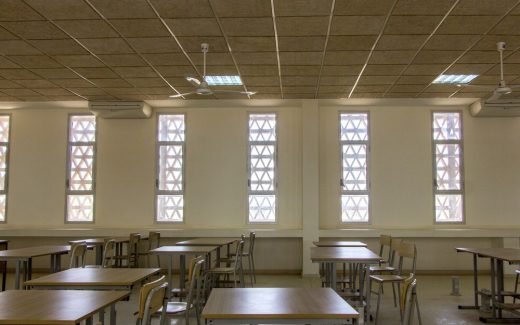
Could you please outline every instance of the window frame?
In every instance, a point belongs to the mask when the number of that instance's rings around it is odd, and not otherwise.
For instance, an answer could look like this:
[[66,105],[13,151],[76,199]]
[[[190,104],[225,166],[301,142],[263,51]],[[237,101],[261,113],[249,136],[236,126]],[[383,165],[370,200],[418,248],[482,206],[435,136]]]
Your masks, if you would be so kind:
[[[432,110],[430,119],[431,135],[432,169],[432,176],[433,220],[434,225],[460,225],[466,224],[466,218],[465,187],[464,164],[464,135],[463,110]],[[459,144],[460,146],[459,160],[460,174],[460,190],[446,190],[440,191],[436,189],[437,171],[436,144]],[[460,140],[443,140],[439,141],[434,139],[434,115],[437,113],[457,113],[460,118]],[[440,194],[450,195],[461,194],[462,214],[462,221],[438,221],[436,217],[436,196]]]
[[[340,110],[338,113],[338,121],[337,125],[338,131],[339,165],[339,220],[341,225],[372,225],[372,200],[371,173],[371,122],[370,111],[356,110]],[[366,191],[352,191],[348,192],[343,189],[342,180],[343,182],[343,144],[366,144],[367,148],[366,155],[366,167],[367,189]],[[345,141],[341,140],[341,116],[345,114],[366,114],[367,118],[367,141]],[[349,192],[352,195],[368,195],[368,220],[366,221],[347,222],[342,220],[343,210],[342,199],[343,195],[348,195]]]
[[0,224],[7,224],[8,220],[8,212],[9,182],[10,158],[10,151],[12,123],[12,113],[1,113],[0,116],[7,116],[9,119],[8,142],[0,142],[0,146],[6,146],[6,167],[4,181],[4,189],[2,192],[0,189],[0,195],[5,195],[4,219],[5,220],[0,220]]
[[[185,198],[186,192],[186,152],[187,132],[188,128],[187,121],[187,116],[186,112],[171,113],[167,112],[161,112],[156,114],[155,143],[155,169],[154,192],[154,224],[185,224],[186,216],[186,202]],[[160,157],[160,147],[166,145],[177,145],[181,142],[165,141],[159,141],[160,116],[164,116],[165,115],[182,115],[184,119],[184,141],[182,141],[182,150],[183,154],[182,161],[182,193],[180,194],[174,191],[169,191],[159,190]],[[183,213],[181,221],[162,221],[158,220],[158,204],[157,200],[159,195],[183,195]]]
[[[279,124],[279,113],[276,111],[248,111],[246,115],[246,126],[247,124],[246,133],[247,148],[246,150],[247,154],[246,167],[246,198],[247,202],[246,215],[246,224],[251,225],[275,225],[279,223],[279,219],[278,180],[278,164]],[[274,155],[274,166],[273,170],[274,176],[274,189],[273,194],[264,192],[262,193],[257,193],[257,195],[275,195],[275,220],[273,221],[256,222],[249,219],[250,208],[249,199],[249,195],[255,195],[251,191],[251,141],[249,140],[250,134],[250,115],[268,115],[272,113],[275,117],[275,129],[276,139],[274,142],[275,146]]]
[[[67,116],[67,130],[66,153],[66,164],[65,187],[65,203],[64,224],[94,224],[96,220],[96,206],[97,168],[97,153],[98,131],[98,117],[90,113],[69,113]],[[92,191],[75,191],[71,192],[69,189],[70,182],[71,162],[71,152],[72,142],[70,141],[71,123],[71,118],[74,116],[94,116],[96,126],[95,131],[95,140],[93,143],[93,162],[92,173],[93,177],[92,182]],[[91,221],[74,221],[68,220],[68,196],[76,194],[75,192],[88,192],[87,194],[92,192],[93,200],[93,204],[92,208],[93,212],[93,216]]]

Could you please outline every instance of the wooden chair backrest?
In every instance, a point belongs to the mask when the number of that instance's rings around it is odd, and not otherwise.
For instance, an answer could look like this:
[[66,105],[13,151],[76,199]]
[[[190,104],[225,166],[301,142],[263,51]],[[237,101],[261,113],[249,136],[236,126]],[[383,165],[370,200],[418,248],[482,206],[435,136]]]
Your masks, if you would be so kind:
[[165,280],[165,276],[163,276],[158,279],[154,281],[144,284],[141,288],[139,294],[139,302],[138,319],[142,320],[143,324],[147,324],[147,319],[146,314],[152,314],[158,310],[163,306],[166,293],[167,283]]
[[237,245],[236,248],[236,252],[234,262],[234,267],[235,271],[239,270],[242,264],[242,258],[244,245],[244,241],[242,240],[240,240]]
[[249,254],[252,255],[254,250],[255,243],[256,237],[256,233],[254,232],[250,232],[249,243]]
[[189,290],[186,298],[187,308],[187,312],[192,305],[196,305],[200,296],[199,290],[200,290],[202,284],[201,282],[202,272],[202,267],[205,261],[204,259],[200,259],[194,264],[193,268],[191,278],[190,277]]
[[400,246],[402,242],[402,239],[398,238],[392,238],[391,241],[389,257],[389,265],[394,267],[396,254],[397,253]]
[[190,259],[188,267],[188,282],[190,282],[194,271],[194,266],[195,268],[196,263],[202,260],[204,260],[203,256],[200,256]]
[[148,237],[149,250],[154,249],[160,247],[160,232],[150,231]]
[[72,268],[80,267],[84,267],[85,265],[85,257],[87,249],[87,245],[86,242],[78,242],[71,245],[71,254],[69,267]]
[[115,254],[115,247],[116,243],[114,239],[105,239],[104,244],[103,256],[102,267],[106,268],[107,267],[112,267]]
[[141,239],[141,234],[139,233],[131,233],[129,238],[128,251],[129,254],[136,254],[137,252],[139,243]]
[[389,246],[391,245],[392,237],[388,235],[380,235],[379,241],[381,246]]
[[417,253],[415,244],[403,242],[400,244],[398,251],[400,257],[399,262],[399,273],[400,275],[402,270],[404,259],[404,258],[411,259],[412,265],[412,267],[411,272],[415,274],[416,270],[416,257]]

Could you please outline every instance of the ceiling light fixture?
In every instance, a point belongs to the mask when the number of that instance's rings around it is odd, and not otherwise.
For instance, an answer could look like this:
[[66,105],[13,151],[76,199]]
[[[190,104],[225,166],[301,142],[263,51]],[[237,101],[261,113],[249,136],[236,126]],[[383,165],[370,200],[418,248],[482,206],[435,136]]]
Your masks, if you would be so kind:
[[228,86],[243,85],[241,78],[237,75],[226,75],[218,76],[220,75],[216,75],[212,76],[205,76],[205,80],[208,84],[210,86]]
[[441,74],[432,82],[435,84],[466,84],[470,82],[477,77],[479,76],[474,74],[466,75],[447,75]]

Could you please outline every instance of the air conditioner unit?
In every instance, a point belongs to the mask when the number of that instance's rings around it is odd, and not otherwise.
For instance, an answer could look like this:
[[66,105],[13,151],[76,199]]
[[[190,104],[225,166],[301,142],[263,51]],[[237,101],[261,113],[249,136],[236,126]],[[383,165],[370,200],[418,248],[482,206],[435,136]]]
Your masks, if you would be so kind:
[[152,108],[147,104],[143,102],[133,101],[106,101],[104,102],[89,102],[89,109],[92,113],[98,117],[102,118],[111,119],[138,119],[147,118],[151,117],[152,113]]
[[470,106],[470,112],[472,116],[477,117],[516,117],[520,116],[520,99],[499,99],[491,101],[481,100],[474,103]]

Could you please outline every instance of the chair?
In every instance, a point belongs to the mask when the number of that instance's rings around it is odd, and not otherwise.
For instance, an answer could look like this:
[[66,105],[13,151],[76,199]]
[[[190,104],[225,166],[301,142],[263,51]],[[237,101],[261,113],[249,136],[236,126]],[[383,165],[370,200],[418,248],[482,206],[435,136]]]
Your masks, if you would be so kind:
[[[374,324],[377,324],[377,319],[379,310],[383,287],[384,283],[395,283],[399,286],[405,279],[401,274],[403,269],[404,259],[410,259],[412,264],[411,273],[415,274],[416,268],[416,257],[417,253],[415,245],[413,244],[402,242],[398,249],[399,259],[398,267],[395,274],[386,274],[370,275],[370,288],[373,281],[379,284],[377,304],[375,316]],[[399,293],[400,296],[400,290]]]
[[[250,232],[249,243],[248,251],[247,252],[243,252],[242,257],[247,257],[248,261],[248,265],[251,284],[252,288],[253,287],[253,283],[256,283],[256,276],[254,260],[254,251],[256,236],[255,232]],[[235,253],[231,253],[230,256],[235,256]]]
[[[384,262],[388,265],[381,265],[381,263],[377,266],[370,266],[370,274],[390,274],[395,272],[396,270],[394,266],[396,254],[402,242],[402,239],[395,238],[391,238],[390,248],[389,253],[389,258]],[[392,282],[392,288],[393,294],[394,306],[397,307],[397,302],[396,295],[395,284],[396,283]],[[384,292],[384,289],[381,290]]]
[[402,281],[401,292],[400,310],[402,317],[402,325],[410,325],[412,324],[414,308],[416,309],[419,322],[420,325],[422,322],[417,296],[416,287],[417,281],[413,272],[410,276]]
[[[5,291],[6,287],[7,266],[7,262],[5,261],[1,261],[0,264],[0,271],[2,274],[2,284],[1,291]],[[6,250],[8,249],[8,245],[7,241],[0,243],[0,250]]]
[[159,310],[165,305],[166,290],[168,285],[165,280],[165,276],[162,277],[152,282],[147,283],[142,286],[140,290],[139,297],[139,309],[137,313],[137,318],[136,325],[151,325],[151,316]]
[[87,249],[87,245],[86,242],[76,242],[78,243],[74,243],[71,247],[71,255],[70,259],[69,268],[77,268],[81,267],[81,268],[85,267],[85,262],[86,262],[85,258]]
[[166,309],[162,308],[158,310],[156,314],[161,314],[162,317],[169,318],[183,316],[185,320],[186,325],[189,325],[189,318],[191,310],[195,309],[197,321],[197,324],[200,325],[202,286],[202,267],[205,262],[205,259],[199,259],[194,265],[189,283],[189,288],[185,302],[167,302]]
[[198,261],[203,260],[203,256],[199,256],[197,257],[191,258],[188,265],[188,272],[187,276],[185,280],[185,284],[184,288],[172,288],[171,291],[172,295],[179,298],[179,301],[181,301],[186,297],[189,290],[188,290],[190,286],[190,282],[194,271],[195,265]]
[[109,268],[113,266],[115,255],[115,249],[116,241],[113,239],[105,239],[104,242],[103,250],[102,263],[101,265],[88,265],[85,267],[90,268]]
[[141,239],[141,235],[138,233],[131,233],[130,235],[128,244],[127,249],[127,254],[125,255],[120,255],[114,256],[114,259],[127,262],[127,267],[139,267],[139,247]]
[[[139,255],[142,255],[146,257],[146,266],[149,267],[151,266],[150,260],[152,256],[150,253],[151,250],[160,247],[160,232],[150,231],[148,237],[148,250],[147,252],[139,253]],[[159,255],[155,255],[157,262],[157,267],[161,268],[160,267],[160,259]]]
[[388,235],[380,235],[380,240],[379,238],[380,243],[380,247],[379,256],[384,256],[385,248],[389,247],[388,248],[388,259],[385,260],[384,258],[380,261],[379,265],[389,263],[392,257],[392,249],[391,247],[392,237]]
[[213,268],[208,271],[209,275],[214,279],[212,280],[216,280],[221,276],[219,275],[224,275],[228,277],[233,274],[233,279],[234,287],[237,287],[237,276],[240,276],[240,282],[242,287],[244,287],[242,260],[243,253],[244,241],[240,240],[236,247],[235,258],[231,259],[230,262],[233,265],[229,267],[217,267]]

